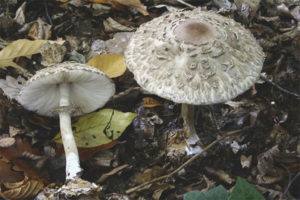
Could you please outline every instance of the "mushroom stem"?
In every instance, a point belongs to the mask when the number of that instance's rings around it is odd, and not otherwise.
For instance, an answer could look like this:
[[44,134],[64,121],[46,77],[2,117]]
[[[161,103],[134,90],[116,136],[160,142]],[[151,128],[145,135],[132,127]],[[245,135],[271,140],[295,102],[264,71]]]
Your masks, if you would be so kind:
[[69,93],[69,83],[63,83],[59,85],[60,99],[60,108],[61,108],[59,112],[60,126],[61,134],[65,153],[66,161],[66,181],[70,180],[75,179],[82,170],[80,166],[78,151],[72,131],[71,122],[71,117],[70,113],[68,109],[63,109],[70,106]]
[[[200,143],[200,139],[197,134],[196,131],[194,121],[194,105],[186,104],[182,104],[181,109],[181,115],[184,121],[183,126],[186,138],[186,142],[189,149],[190,147],[190,151],[193,151],[193,147],[191,146],[195,146],[195,145]],[[189,153],[193,154],[192,152]]]

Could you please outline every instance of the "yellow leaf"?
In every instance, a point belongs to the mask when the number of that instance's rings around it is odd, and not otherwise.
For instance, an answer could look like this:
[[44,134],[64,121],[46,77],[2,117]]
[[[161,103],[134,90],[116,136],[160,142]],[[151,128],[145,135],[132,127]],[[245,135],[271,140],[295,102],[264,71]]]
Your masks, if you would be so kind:
[[13,42],[4,48],[0,51],[0,68],[4,68],[8,66],[10,66],[14,67],[23,71],[27,71],[25,69],[13,62],[13,58],[14,59],[21,56],[27,56],[27,57],[40,52],[40,47],[47,41],[45,40],[36,40],[32,41],[25,39],[21,39]]
[[115,54],[102,54],[100,55],[94,56],[93,58],[88,61],[88,65],[92,66],[101,70],[108,76],[111,78],[114,78],[120,76],[125,73],[126,69],[125,61],[124,60],[124,56]]
[[[109,109],[103,109],[99,111],[82,116],[78,120],[78,121],[72,124],[72,128],[75,140],[78,147],[88,148],[92,147],[96,147],[101,145],[110,143],[110,142],[119,138],[124,131],[130,124],[137,114],[128,112],[126,113],[120,111]],[[52,140],[58,143],[62,143],[60,133]]]

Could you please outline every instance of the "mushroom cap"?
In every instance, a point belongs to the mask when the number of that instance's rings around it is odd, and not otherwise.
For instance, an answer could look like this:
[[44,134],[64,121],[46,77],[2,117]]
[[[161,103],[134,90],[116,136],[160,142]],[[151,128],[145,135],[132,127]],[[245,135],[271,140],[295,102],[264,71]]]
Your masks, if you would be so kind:
[[185,11],[172,13],[156,18],[151,21],[141,25],[132,37],[125,52],[125,58],[127,67],[134,75],[135,79],[140,86],[151,93],[178,103],[201,105],[219,103],[232,99],[250,88],[259,76],[263,65],[264,55],[262,49],[251,33],[238,23],[233,20],[211,12],[201,11]]
[[26,109],[36,112],[41,115],[50,116],[56,115],[52,111],[59,107],[60,98],[59,83],[70,83],[69,89],[70,105],[78,107],[72,115],[79,115],[91,112],[103,106],[115,92],[115,86],[111,79],[106,76],[103,71],[85,64],[81,64],[73,62],[63,62],[65,63],[56,64],[38,71],[37,73],[26,82],[20,93],[18,100]]

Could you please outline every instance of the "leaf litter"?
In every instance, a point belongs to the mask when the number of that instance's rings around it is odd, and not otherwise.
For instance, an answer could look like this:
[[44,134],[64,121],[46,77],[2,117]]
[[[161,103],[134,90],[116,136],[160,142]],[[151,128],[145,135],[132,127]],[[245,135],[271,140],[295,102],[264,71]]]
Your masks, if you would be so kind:
[[[59,129],[56,120],[38,116],[21,108],[15,100],[24,80],[36,71],[47,66],[47,56],[41,54],[41,46],[48,41],[65,40],[63,51],[56,51],[53,57],[61,56],[58,62],[73,60],[80,62],[93,62],[93,66],[106,71],[116,84],[117,95],[109,101],[105,109],[73,120],[74,131],[80,143],[79,152],[85,170],[83,175],[92,181],[99,181],[104,187],[100,195],[104,200],[114,197],[129,199],[180,199],[193,188],[208,196],[210,190],[219,184],[234,195],[244,190],[232,189],[235,184],[241,182],[240,177],[255,186],[265,199],[279,199],[300,198],[299,190],[300,176],[299,156],[300,152],[299,105],[299,64],[300,58],[299,1],[249,1],[245,0],[227,1],[197,1],[193,0],[177,1],[158,0],[152,1],[121,1],[117,0],[103,1],[60,0],[54,1],[36,1],[28,2],[3,0],[5,6],[0,8],[0,85],[9,101],[1,101],[1,120],[5,122],[0,125],[2,135],[8,134],[16,140],[16,146],[1,147],[2,154],[0,175],[10,168],[5,167],[11,162],[16,170],[23,172],[26,176],[14,178],[19,188],[11,188],[13,192],[20,191],[19,196],[6,196],[6,198],[20,199],[35,195],[44,187],[40,184],[44,181],[58,185],[63,184],[64,155],[60,144],[52,141]],[[253,33],[264,49],[266,58],[263,69],[264,75],[252,89],[230,102],[210,106],[196,107],[196,129],[205,145],[208,145],[207,152],[199,154],[191,160],[184,152],[173,153],[180,149],[181,135],[182,130],[179,105],[150,94],[138,88],[131,75],[124,66],[123,54],[132,32],[142,24],[171,10],[190,9],[195,8],[199,10],[212,10],[236,20]],[[89,134],[93,131],[109,137],[96,140]],[[105,119],[96,115],[108,109],[110,110]],[[44,150],[45,145],[53,150],[50,157]],[[121,132],[113,136],[105,130]],[[131,113],[130,117],[118,114],[123,113]],[[118,119],[111,118],[111,110]],[[118,123],[123,120],[127,121],[124,126]],[[8,180],[0,177],[1,184]],[[26,154],[19,153],[24,147]],[[16,176],[10,170],[11,178]],[[232,131],[238,131],[233,134],[226,134]]]

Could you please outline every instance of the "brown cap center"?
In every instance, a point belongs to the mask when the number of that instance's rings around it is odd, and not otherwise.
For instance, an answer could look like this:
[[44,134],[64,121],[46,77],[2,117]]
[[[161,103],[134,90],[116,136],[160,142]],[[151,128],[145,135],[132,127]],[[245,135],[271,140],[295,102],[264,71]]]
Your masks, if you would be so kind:
[[211,26],[208,24],[199,21],[194,19],[190,19],[180,23],[175,29],[174,32],[176,39],[183,41],[187,43],[191,43],[197,45],[207,42],[212,41],[216,38],[218,34],[216,30]]

